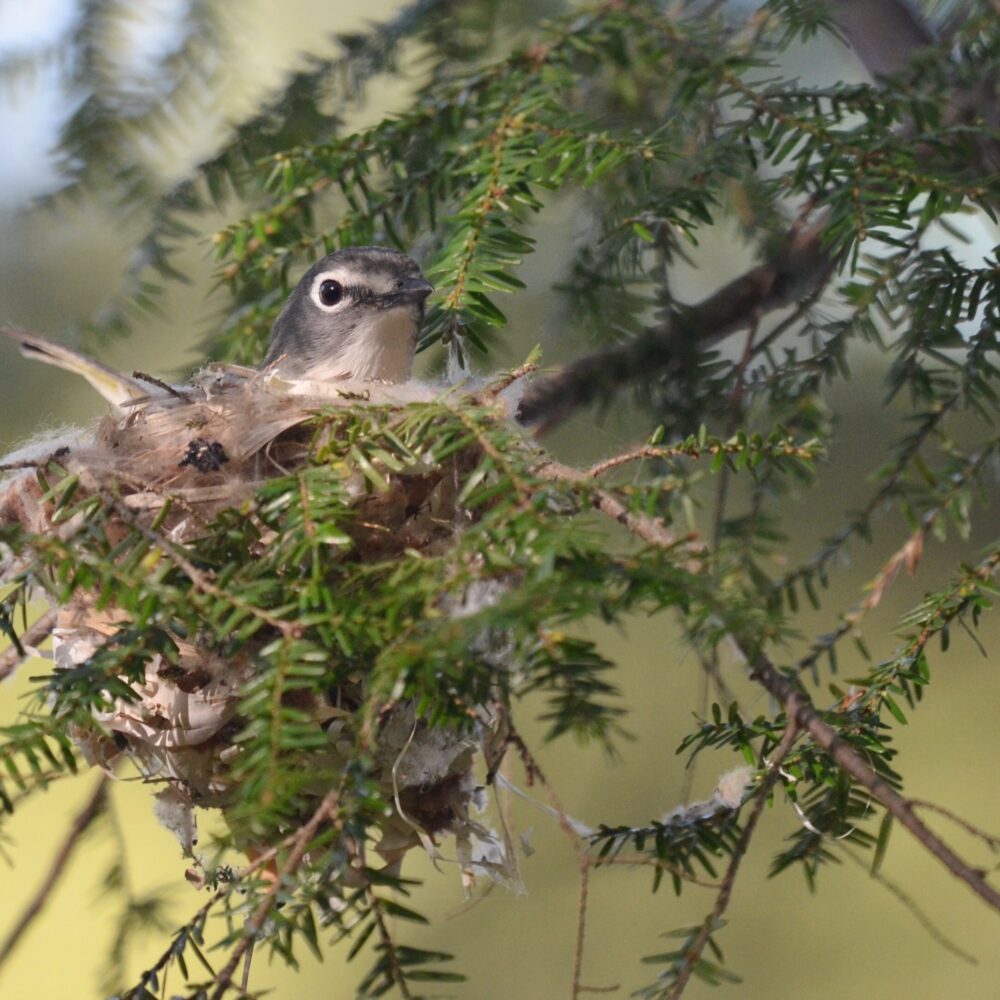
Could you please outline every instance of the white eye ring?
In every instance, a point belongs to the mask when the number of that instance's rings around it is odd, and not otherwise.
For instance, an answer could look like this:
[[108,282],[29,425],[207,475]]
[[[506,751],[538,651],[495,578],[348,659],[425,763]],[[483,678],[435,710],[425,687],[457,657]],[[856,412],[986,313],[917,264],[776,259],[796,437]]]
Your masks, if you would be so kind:
[[315,277],[310,288],[310,298],[317,307],[323,311],[329,313],[336,312],[348,304],[348,299],[344,293],[344,283],[338,276],[340,272],[323,272]]

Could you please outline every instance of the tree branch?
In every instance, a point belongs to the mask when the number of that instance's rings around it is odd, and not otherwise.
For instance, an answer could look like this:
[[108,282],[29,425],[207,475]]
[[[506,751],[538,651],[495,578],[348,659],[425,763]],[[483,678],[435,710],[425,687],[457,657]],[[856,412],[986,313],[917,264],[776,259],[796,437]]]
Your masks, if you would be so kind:
[[[810,735],[817,745],[827,752],[834,762],[878,801],[929,851],[956,877],[962,881],[993,908],[1000,913],[1000,893],[987,882],[983,871],[965,862],[917,816],[912,803],[897,792],[848,744],[820,716],[808,695],[794,684],[763,654],[752,657],[745,643],[734,635],[734,640],[743,655],[754,662],[750,677],[759,683],[783,706],[788,717],[797,727]],[[593,495],[593,505],[622,524],[644,541],[665,548],[674,548],[679,541],[659,519],[631,513],[620,501],[602,490]],[[571,481],[586,481],[587,474],[556,463],[548,463],[537,471],[544,475]]]
[[44,613],[24,631],[20,637],[12,641],[12,645],[0,655],[0,682],[13,673],[16,668],[27,657],[25,646],[31,647],[35,646],[49,636],[56,624],[57,618],[57,612],[54,608]]
[[[789,304],[818,295],[833,274],[837,262],[823,245],[825,218],[809,223],[800,217],[768,260],[744,273],[696,305],[681,307],[658,326],[650,327],[630,343],[582,357],[527,389],[518,408],[517,418],[545,433],[578,409],[635,382],[668,372],[680,359],[707,348],[758,321],[765,314]],[[899,72],[908,66],[915,52],[935,42],[935,34],[904,0],[837,0],[833,14],[848,41],[873,78]],[[959,118],[968,105],[991,118],[996,115],[991,87],[984,86],[981,93],[959,94],[951,114]],[[992,144],[983,151],[995,158]]]
[[528,387],[516,412],[522,423],[537,425],[542,434],[579,408],[630,384],[666,371],[693,353],[715,345],[733,333],[757,322],[764,314],[815,294],[831,277],[836,263],[821,242],[826,220],[801,220],[792,226],[783,242],[767,261],[744,273],[698,304],[680,307],[657,326],[651,327],[630,343],[580,358],[561,371]]
[[808,695],[796,686],[762,653],[754,661],[751,677],[758,682],[778,701],[783,705],[787,715],[852,778],[877,800],[932,854],[957,878],[962,881],[994,909],[1000,912],[1000,893],[987,882],[984,871],[965,862],[916,815],[913,803],[902,796],[874,771],[870,765],[821,718]]
[[82,837],[104,809],[109,779],[106,775],[102,775],[91,796],[75,818],[46,875],[36,892],[0,948],[0,968],[5,963],[24,934],[38,916],[64,872]]

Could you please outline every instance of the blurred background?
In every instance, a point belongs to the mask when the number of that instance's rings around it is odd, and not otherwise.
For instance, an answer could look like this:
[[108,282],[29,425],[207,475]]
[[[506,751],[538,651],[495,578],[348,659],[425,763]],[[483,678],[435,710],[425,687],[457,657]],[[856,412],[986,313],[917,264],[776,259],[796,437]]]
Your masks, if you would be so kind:
[[[66,164],[57,136],[84,96],[72,83],[71,52],[83,5],[77,0],[0,0],[0,227],[0,318],[80,346],[116,367],[177,376],[197,366],[225,295],[214,288],[210,232],[240,215],[239,197],[229,192],[175,261],[190,283],[173,285],[127,338],[82,335],[88,319],[119,292],[147,218],[123,216],[111,193],[98,189],[51,200]],[[998,919],[903,833],[896,831],[883,871],[967,957],[948,949],[891,890],[849,860],[822,872],[814,895],[796,870],[768,880],[770,857],[793,828],[790,810],[768,810],[742,871],[719,944],[744,985],[720,987],[720,995],[768,996],[776,1000],[858,997],[995,999],[1000,989]],[[207,73],[171,93],[151,66],[168,66],[177,46],[180,0],[137,0],[119,5],[111,64],[100,68],[162,106],[151,127],[132,135],[133,151],[166,188],[216,149],[294,71],[338,50],[337,35],[359,31],[399,10],[392,0],[332,3],[315,0],[251,0],[215,11],[228,45]],[[408,936],[416,944],[455,953],[468,982],[453,991],[462,998],[538,1000],[569,995],[577,925],[579,880],[574,852],[554,820],[518,800],[512,814],[533,848],[523,863],[525,896],[498,887],[473,904],[464,898],[456,866],[410,856],[403,874],[423,881],[414,898],[432,925]],[[585,823],[644,823],[690,797],[707,798],[720,774],[742,762],[728,755],[703,755],[692,780],[673,749],[691,728],[703,685],[697,662],[680,643],[667,616],[612,631],[593,628],[609,655],[623,665],[620,680],[634,742],[622,742],[618,759],[568,741],[544,746],[539,759],[568,812]],[[120,841],[101,823],[90,833],[67,876],[0,975],[0,998],[100,998],[120,901],[100,889],[110,865],[123,862],[135,897],[162,893],[169,903],[163,931],[128,947],[123,985],[158,958],[170,928],[187,920],[204,899],[183,879],[185,865],[173,836],[155,822],[147,788],[123,779],[112,790]],[[1000,831],[995,759],[1000,751],[1000,685],[994,665],[958,630],[949,652],[933,656],[936,684],[896,741],[909,795],[935,800],[990,831]],[[713,904],[712,891],[689,886],[678,900],[667,885],[653,895],[649,870],[617,867],[592,873],[583,982],[624,996],[653,977],[640,957],[668,948],[660,933],[698,922]],[[905,428],[893,408],[885,408],[877,355],[855,356],[855,380],[830,401],[843,416],[817,489],[785,500],[792,561],[807,557],[867,495],[866,479]],[[558,325],[561,306],[552,292],[581,233],[572,205],[557,201],[537,219],[539,250],[520,272],[529,290],[507,304],[510,323],[491,365],[514,365],[541,342],[548,364],[567,360],[582,349]],[[41,880],[97,774],[57,783],[0,828],[0,933],[6,933]],[[11,344],[0,345],[1,443],[5,451],[38,432],[98,418],[103,405],[82,381],[21,358]],[[866,631],[876,658],[893,651],[898,617],[996,533],[998,506],[985,496],[974,538],[930,549],[916,579],[897,582]],[[298,972],[268,962],[260,948],[250,984],[277,997],[349,998],[366,965],[345,963],[345,948],[325,948],[322,964],[303,951]],[[548,443],[563,460],[593,461],[649,434],[650,419],[625,401],[595,424],[593,413],[574,418]],[[423,78],[419,45],[404,49],[395,74],[374,77],[361,100],[332,109],[350,129],[404,107]],[[684,280],[694,302],[751,263],[723,224],[710,232]],[[855,547],[819,611],[801,613],[802,630],[827,631],[880,567],[880,555]],[[786,72],[810,84],[864,78],[851,51],[826,38],[788,51]],[[42,661],[31,661],[0,688],[0,724],[10,722]],[[734,662],[725,669],[746,717],[766,709],[766,695],[742,681]],[[944,831],[959,850],[990,865],[985,848],[953,827]],[[522,711],[521,730],[538,747],[541,733],[529,703]],[[988,650],[1000,639],[1000,625],[986,617],[979,637]],[[537,19],[544,5],[512,4],[512,21]],[[973,219],[970,239],[992,245],[996,235]],[[840,676],[862,669],[845,649]],[[902,523],[880,526],[900,543],[907,535]],[[686,995],[701,999],[712,991],[695,980]]]

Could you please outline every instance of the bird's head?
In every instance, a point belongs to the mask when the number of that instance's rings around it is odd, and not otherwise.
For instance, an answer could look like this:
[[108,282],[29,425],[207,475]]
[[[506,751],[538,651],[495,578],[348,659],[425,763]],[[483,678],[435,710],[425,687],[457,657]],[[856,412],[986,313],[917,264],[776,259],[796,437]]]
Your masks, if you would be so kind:
[[423,318],[425,300],[433,290],[412,258],[395,250],[379,247],[353,247],[336,251],[317,262],[299,281],[272,327],[265,367],[288,379],[341,380],[400,382],[409,378],[417,338]]

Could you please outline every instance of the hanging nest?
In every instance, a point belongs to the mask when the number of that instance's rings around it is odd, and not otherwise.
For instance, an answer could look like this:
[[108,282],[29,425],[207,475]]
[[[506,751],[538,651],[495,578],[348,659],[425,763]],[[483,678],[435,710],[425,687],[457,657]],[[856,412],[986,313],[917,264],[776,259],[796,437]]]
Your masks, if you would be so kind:
[[[434,398],[437,393],[417,382],[394,386],[286,382],[248,369],[212,365],[183,388],[151,383],[151,393],[101,420],[93,434],[40,443],[16,457],[32,469],[7,480],[0,498],[0,523],[18,525],[29,533],[27,550],[9,560],[7,579],[14,578],[32,556],[31,536],[69,539],[80,524],[81,514],[66,515],[39,472],[56,467],[74,482],[74,498],[100,498],[104,510],[102,529],[111,545],[136,534],[165,543],[182,560],[221,512],[239,509],[254,518],[252,498],[265,482],[313,466],[332,435],[343,434],[358,406],[400,407]],[[88,720],[73,722],[71,736],[88,761],[110,772],[124,755],[158,788],[158,814],[190,850],[196,840],[192,807],[228,807],[234,800],[246,722],[240,704],[261,669],[261,651],[275,635],[266,629],[231,653],[194,635],[171,632],[172,656],[150,650],[138,679],[131,673],[126,693],[106,696]],[[499,704],[478,707],[466,728],[430,726],[407,699],[388,699],[375,713],[374,743],[367,748],[374,765],[373,777],[391,808],[379,824],[378,852],[391,864],[419,843],[431,851],[441,834],[454,834],[466,877],[483,869],[495,877],[513,876],[510,845],[474,819],[486,795],[476,771],[494,773],[506,744],[505,714]],[[433,553],[451,545],[476,516],[456,501],[462,481],[483,457],[475,441],[455,450],[443,463],[374,470],[363,460],[340,471],[352,510],[346,522],[351,541],[340,558],[365,561],[390,558],[404,552]],[[358,744],[358,710],[370,692],[361,667],[324,692],[288,690],[282,703],[308,715],[325,734],[322,751],[311,746],[301,766],[326,777],[348,765]],[[131,624],[118,606],[108,606],[94,589],[77,589],[61,608],[53,635],[55,667],[69,671],[80,668]],[[258,545],[273,543],[274,532],[261,523]],[[465,614],[461,595],[442,614]],[[193,587],[198,585],[198,569],[185,563]],[[316,802],[329,790],[329,784],[313,789]]]

